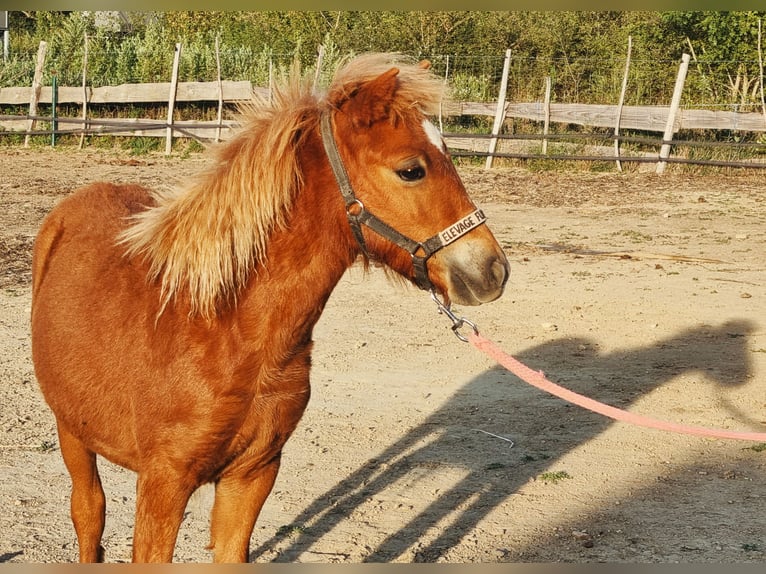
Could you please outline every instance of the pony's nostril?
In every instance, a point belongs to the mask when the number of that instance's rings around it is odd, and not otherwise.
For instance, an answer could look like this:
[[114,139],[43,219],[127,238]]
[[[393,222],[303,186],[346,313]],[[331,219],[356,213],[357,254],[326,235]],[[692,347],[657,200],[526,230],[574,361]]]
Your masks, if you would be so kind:
[[490,268],[490,272],[492,283],[501,287],[505,285],[509,277],[510,271],[507,260],[504,258],[495,258],[492,262]]

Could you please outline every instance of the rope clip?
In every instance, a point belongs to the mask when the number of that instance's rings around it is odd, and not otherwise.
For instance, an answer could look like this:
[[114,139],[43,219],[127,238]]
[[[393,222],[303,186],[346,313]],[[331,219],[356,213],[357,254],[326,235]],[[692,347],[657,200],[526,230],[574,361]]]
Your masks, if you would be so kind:
[[459,317],[455,315],[451,309],[451,304],[446,304],[438,298],[438,297],[434,289],[430,291],[432,300],[437,304],[439,313],[447,316],[452,323],[452,329],[457,338],[464,342],[468,342],[468,338],[459,331],[466,325],[472,329],[476,336],[479,332],[476,324],[464,317]]

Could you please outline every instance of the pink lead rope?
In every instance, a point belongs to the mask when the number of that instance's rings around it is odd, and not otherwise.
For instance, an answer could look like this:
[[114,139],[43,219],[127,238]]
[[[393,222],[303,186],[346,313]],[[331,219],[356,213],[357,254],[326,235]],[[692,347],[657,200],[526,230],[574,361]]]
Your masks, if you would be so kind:
[[695,427],[654,419],[633,413],[601,403],[562,387],[549,381],[541,371],[534,371],[513,357],[504,352],[492,342],[480,335],[474,326],[462,340],[466,340],[525,382],[537,388],[576,405],[613,419],[639,426],[685,434],[708,437],[766,442],[766,433],[742,432]]

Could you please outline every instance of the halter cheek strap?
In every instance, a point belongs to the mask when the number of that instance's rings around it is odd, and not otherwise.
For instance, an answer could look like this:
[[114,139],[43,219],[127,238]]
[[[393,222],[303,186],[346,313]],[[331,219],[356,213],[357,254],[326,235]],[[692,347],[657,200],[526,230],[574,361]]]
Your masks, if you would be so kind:
[[428,274],[427,261],[433,254],[486,222],[486,216],[479,208],[423,242],[418,242],[404,235],[367,210],[364,205],[355,195],[346,170],[338,151],[333,135],[330,114],[326,112],[321,114],[321,136],[328,159],[345,202],[347,216],[351,229],[365,256],[370,257],[362,231],[363,225],[410,253],[414,271],[414,283],[423,290],[434,290]]

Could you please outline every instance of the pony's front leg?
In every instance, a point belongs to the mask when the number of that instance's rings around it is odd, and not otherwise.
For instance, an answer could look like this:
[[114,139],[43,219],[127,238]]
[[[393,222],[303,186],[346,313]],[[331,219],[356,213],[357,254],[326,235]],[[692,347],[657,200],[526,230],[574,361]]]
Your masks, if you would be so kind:
[[136,511],[133,546],[133,562],[147,563],[152,562],[172,562],[177,535],[183,518],[183,514],[189,499],[196,486],[187,483],[182,476],[175,475],[166,468],[139,473],[137,487]]
[[264,503],[272,489],[279,470],[281,454],[277,456],[255,473],[244,471],[223,475],[215,485],[215,496],[211,520],[211,542],[209,547],[214,553],[214,562],[220,563],[248,562],[250,540],[255,523]]

